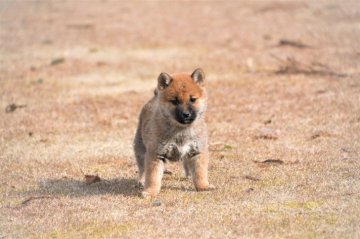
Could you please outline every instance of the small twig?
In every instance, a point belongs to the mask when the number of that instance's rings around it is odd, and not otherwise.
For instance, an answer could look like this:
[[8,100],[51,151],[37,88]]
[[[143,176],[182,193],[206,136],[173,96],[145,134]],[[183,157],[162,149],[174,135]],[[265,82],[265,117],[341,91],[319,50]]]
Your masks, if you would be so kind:
[[253,161],[256,163],[267,164],[267,163],[274,164],[281,164],[285,163],[281,160],[277,159],[266,159],[268,160],[260,161],[255,161],[257,160]]
[[21,204],[24,205],[28,204],[29,202],[33,200],[44,199],[53,199],[58,197],[52,196],[33,196],[23,201]]
[[300,42],[293,41],[285,39],[281,39],[278,44],[278,46],[289,46],[297,48],[310,48],[310,46],[302,43]]
[[260,179],[259,178],[248,175],[244,176],[244,178],[252,181],[260,181]]
[[339,73],[330,70],[330,68],[323,64],[318,62],[314,62],[310,64],[307,64],[300,62],[293,57],[287,57],[285,60],[278,57],[273,54],[269,55],[281,63],[280,68],[273,73],[278,74],[294,74],[315,75],[325,76],[342,77],[347,77],[348,75],[349,74]]

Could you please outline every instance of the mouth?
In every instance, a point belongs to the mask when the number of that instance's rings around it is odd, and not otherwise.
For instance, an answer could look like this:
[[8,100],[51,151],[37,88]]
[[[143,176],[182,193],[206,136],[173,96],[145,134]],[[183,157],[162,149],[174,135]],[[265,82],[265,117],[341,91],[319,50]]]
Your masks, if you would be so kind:
[[194,118],[190,118],[192,119],[177,119],[177,120],[180,124],[187,125],[191,124],[194,120]]

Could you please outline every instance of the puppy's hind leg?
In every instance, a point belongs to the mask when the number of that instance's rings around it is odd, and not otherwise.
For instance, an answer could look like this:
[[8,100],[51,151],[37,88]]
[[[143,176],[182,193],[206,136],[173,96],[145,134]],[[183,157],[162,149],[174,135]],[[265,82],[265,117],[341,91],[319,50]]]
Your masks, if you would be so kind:
[[185,174],[185,176],[187,179],[191,177],[191,159],[184,159],[183,162],[183,166]]
[[135,136],[134,143],[134,150],[137,164],[138,170],[138,186],[140,187],[144,187],[145,179],[145,172],[144,174],[145,168],[145,157],[146,149],[141,136],[140,129],[138,128]]

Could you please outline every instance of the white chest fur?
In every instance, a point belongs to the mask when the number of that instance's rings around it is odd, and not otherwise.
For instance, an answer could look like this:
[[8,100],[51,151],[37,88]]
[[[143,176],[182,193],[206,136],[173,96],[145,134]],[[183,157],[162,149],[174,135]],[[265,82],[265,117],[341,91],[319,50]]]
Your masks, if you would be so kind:
[[180,153],[180,157],[182,157],[188,154],[192,148],[190,143],[187,143],[181,146],[178,146],[179,151]]
[[198,154],[199,154],[199,149],[198,145],[194,142],[190,141],[180,144],[172,143],[168,144],[159,152],[159,156],[171,161],[176,161],[183,160],[187,158],[190,158]]

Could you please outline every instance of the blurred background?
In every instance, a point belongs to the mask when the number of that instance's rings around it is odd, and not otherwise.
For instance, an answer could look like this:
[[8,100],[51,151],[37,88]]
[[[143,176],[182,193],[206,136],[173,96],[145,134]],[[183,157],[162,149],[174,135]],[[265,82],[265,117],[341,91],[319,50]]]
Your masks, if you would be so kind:
[[[335,71],[350,73],[356,71],[359,66],[359,34],[358,25],[359,11],[357,1],[349,1],[341,4],[337,1],[234,1],[185,2],[165,1],[132,2],[106,0],[102,1],[81,1],[1,1],[1,75],[17,72],[32,77],[50,78],[70,85],[75,88],[80,84],[85,92],[94,89],[100,93],[110,91],[114,93],[121,91],[123,86],[136,91],[143,85],[147,89],[159,72],[190,71],[194,68],[200,66],[204,68],[211,79],[231,79],[238,78],[240,73],[275,73],[288,56],[307,66],[322,70],[327,67]],[[48,65],[59,65],[52,68]]]

